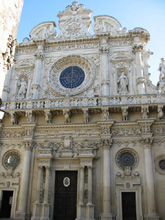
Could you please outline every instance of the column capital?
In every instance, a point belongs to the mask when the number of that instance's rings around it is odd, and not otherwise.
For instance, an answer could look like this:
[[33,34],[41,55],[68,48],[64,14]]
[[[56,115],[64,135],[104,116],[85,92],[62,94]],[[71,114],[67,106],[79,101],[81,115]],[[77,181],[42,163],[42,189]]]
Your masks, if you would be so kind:
[[108,54],[109,52],[109,47],[106,45],[102,45],[99,50],[100,50],[101,54]]
[[32,140],[28,141],[30,140],[25,140],[24,142],[23,140],[25,150],[30,151],[32,150],[34,146],[34,142]]
[[34,55],[34,56],[36,59],[37,60],[42,60],[43,58],[43,51],[41,50],[37,51],[36,51]]
[[102,139],[101,140],[101,144],[104,149],[109,149],[111,147],[113,142],[111,138],[106,138],[108,139],[104,138]]
[[142,136],[141,140],[140,141],[144,148],[151,148],[151,147],[153,143],[153,141],[154,141],[152,136]]
[[143,46],[141,45],[134,45],[132,49],[132,51],[134,54],[138,52],[141,52],[143,50]]

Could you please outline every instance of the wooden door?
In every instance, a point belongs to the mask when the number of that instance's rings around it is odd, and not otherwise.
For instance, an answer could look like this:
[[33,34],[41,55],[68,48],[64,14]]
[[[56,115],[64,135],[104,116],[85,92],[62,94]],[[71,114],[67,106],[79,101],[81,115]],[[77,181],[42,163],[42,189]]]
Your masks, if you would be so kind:
[[134,220],[138,219],[136,217],[136,201],[135,192],[122,192],[122,214],[123,218],[121,219],[126,220]]
[[55,178],[55,193],[54,212],[54,220],[74,220],[76,219],[76,215],[77,195],[77,171],[56,171]]

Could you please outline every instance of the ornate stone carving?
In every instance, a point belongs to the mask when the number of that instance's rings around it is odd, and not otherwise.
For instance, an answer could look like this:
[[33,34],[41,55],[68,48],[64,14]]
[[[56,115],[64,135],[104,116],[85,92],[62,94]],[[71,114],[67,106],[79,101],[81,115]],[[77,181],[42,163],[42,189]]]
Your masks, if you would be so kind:
[[87,123],[89,122],[89,115],[88,110],[84,110],[83,113],[84,111],[84,122]]
[[64,144],[64,148],[67,149],[72,149],[72,137],[70,136],[67,137],[66,135],[65,137],[63,137]]
[[9,150],[11,151],[7,151],[4,155],[2,159],[3,167],[4,165],[5,169],[11,169],[12,171],[13,172],[20,163],[21,159],[20,153],[18,151],[14,150]]
[[63,114],[65,118],[65,122],[66,122],[70,123],[71,122],[70,118],[70,114],[71,114],[69,110],[63,110]]
[[116,158],[116,162],[119,167],[124,170],[124,174],[127,176],[131,175],[131,170],[137,166],[138,162],[138,156],[136,152],[132,149],[128,148],[123,148],[125,149],[122,149],[117,153]]
[[12,65],[13,65],[15,60],[14,59],[15,50],[16,46],[18,43],[18,42],[15,38],[14,40],[12,35],[9,35],[7,44],[7,48],[5,53],[3,53],[3,63],[4,61],[3,66],[8,69],[6,70],[9,70]]
[[102,113],[103,117],[103,120],[108,120],[109,118],[109,110],[107,109],[103,109]]
[[55,22],[44,22],[38,25],[33,28],[30,34],[30,36],[33,41],[42,40],[52,40],[56,38],[57,34],[55,30],[56,25]]
[[136,136],[141,134],[141,132],[139,128],[136,128],[132,127],[128,128],[124,127],[126,128],[122,127],[124,128],[120,127],[122,128],[113,128],[112,131],[112,135],[115,136]]
[[31,111],[26,111],[26,115],[25,116],[27,117],[27,121],[28,123],[32,123],[33,121],[33,112]]
[[26,98],[27,90],[27,85],[28,85],[26,80],[23,76],[23,78],[19,79],[17,84],[18,86],[18,88],[17,99],[21,100]]
[[108,139],[104,138],[102,139],[101,140],[101,144],[103,148],[110,148],[111,147],[113,142],[112,139]]
[[127,121],[128,119],[128,107],[123,107],[121,108],[122,112],[122,119],[123,121]]
[[50,110],[46,110],[44,111],[45,115],[45,119],[48,124],[51,123],[52,118],[52,114]]
[[141,109],[142,117],[143,119],[147,119],[148,118],[149,108],[148,106],[142,106]]
[[164,58],[161,58],[161,63],[159,65],[159,69],[158,69],[160,72],[159,79],[160,81],[165,80],[165,62]]
[[158,114],[158,119],[161,119],[163,116],[163,105],[158,105],[158,110],[157,108]]
[[[48,84],[49,88],[53,94],[57,94],[56,93],[67,96],[79,94],[80,93],[86,91],[93,82],[94,80],[96,69],[95,71],[95,66],[93,62],[88,60],[84,57],[74,55],[72,56],[68,56],[58,60],[58,61],[54,63],[49,72]],[[81,85],[80,85],[73,89],[71,88],[66,88],[61,84],[60,80],[60,76],[63,70],[71,66],[75,66],[79,67],[83,70],[85,74],[85,78]]]
[[11,119],[11,123],[14,125],[18,124],[18,118],[16,112],[12,112],[10,113]]
[[91,25],[91,17],[92,11],[90,10],[85,9],[85,8],[82,4],[78,4],[78,2],[76,1],[74,1],[71,6],[67,6],[65,11],[59,13],[58,16],[60,18],[59,23],[60,32],[59,37],[60,38],[70,39],[79,38],[90,36],[89,31],[89,29]]
[[113,34],[116,33],[121,30],[121,24],[114,18],[110,16],[106,16],[104,15],[102,16],[95,16],[94,19],[95,22],[94,27],[93,29],[95,34],[97,35],[105,33],[109,33]]
[[24,141],[23,144],[24,142],[24,146],[25,150],[31,151],[32,150],[34,146],[34,142],[32,141]]
[[118,79],[117,83],[118,85],[118,90],[119,94],[127,94],[128,92],[128,77],[126,76],[124,72],[122,72]]

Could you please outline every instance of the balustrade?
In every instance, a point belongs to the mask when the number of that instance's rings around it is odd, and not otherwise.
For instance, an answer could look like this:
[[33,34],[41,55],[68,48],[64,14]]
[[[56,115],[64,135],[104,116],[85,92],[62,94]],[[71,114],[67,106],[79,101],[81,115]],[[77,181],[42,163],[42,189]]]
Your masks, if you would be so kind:
[[88,97],[80,98],[66,98],[51,100],[35,100],[23,101],[9,102],[5,102],[3,103],[5,110],[16,110],[37,109],[54,108],[75,107],[83,107],[112,106],[129,105],[151,104],[161,104],[165,103],[165,94],[160,95],[162,96],[156,95],[147,95],[127,96],[122,96],[102,97],[94,97],[86,98]]

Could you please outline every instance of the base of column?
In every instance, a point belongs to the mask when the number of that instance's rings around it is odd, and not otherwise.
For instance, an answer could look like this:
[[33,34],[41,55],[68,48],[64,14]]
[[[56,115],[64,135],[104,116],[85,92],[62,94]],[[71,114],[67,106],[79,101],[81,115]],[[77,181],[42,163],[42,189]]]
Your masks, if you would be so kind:
[[161,218],[156,214],[152,214],[154,215],[146,215],[144,218],[144,220],[159,220]]
[[24,220],[30,220],[30,214],[24,213],[20,211],[17,211],[15,215],[15,219]]
[[77,216],[76,220],[85,220],[85,205],[80,203],[77,205]]
[[50,220],[49,214],[50,204],[46,203],[43,203],[42,206],[42,215],[40,219],[43,220]]
[[39,219],[44,220],[50,220],[50,218],[48,217],[42,217]]
[[111,213],[103,213],[102,216],[101,214],[99,219],[102,220],[113,220],[113,217]]
[[41,203],[35,203],[34,206],[34,210],[33,215],[31,219],[32,220],[40,220],[41,210]]
[[30,219],[33,220],[40,220],[40,217],[36,216],[34,216]]
[[94,217],[94,205],[92,203],[88,203],[86,206],[86,220],[95,220]]

